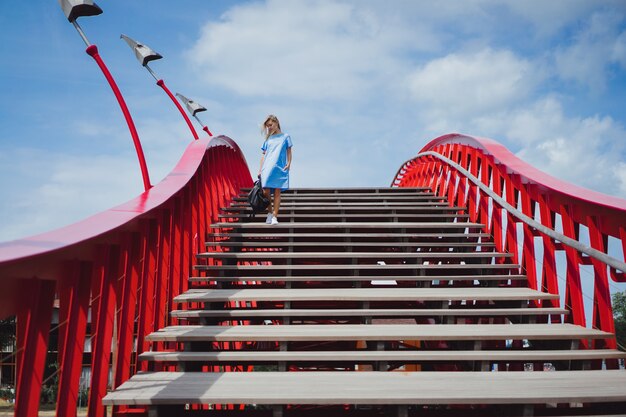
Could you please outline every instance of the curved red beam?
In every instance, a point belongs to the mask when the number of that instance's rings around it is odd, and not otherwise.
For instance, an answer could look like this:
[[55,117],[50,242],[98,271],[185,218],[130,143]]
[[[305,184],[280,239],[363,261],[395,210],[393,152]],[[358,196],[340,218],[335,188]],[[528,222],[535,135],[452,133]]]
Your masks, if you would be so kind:
[[216,137],[201,139],[190,143],[177,165],[161,182],[132,200],[67,226],[48,232],[7,242],[0,243],[0,280],[11,277],[19,272],[19,276],[37,276],[42,272],[36,262],[29,262],[36,257],[57,256],[59,252],[64,252],[67,256],[84,251],[80,244],[89,241],[95,242],[99,238],[106,238],[106,234],[120,228],[166,203],[172,196],[183,188],[199,168],[208,149],[218,147],[226,147],[238,154],[247,166],[244,156],[237,144],[231,139],[225,136]]
[[195,140],[199,140],[199,137],[189,118],[182,107],[178,101],[167,87],[162,79],[157,80],[157,85],[161,87],[166,93],[174,103],[185,120],[189,128],[190,129]]
[[94,59],[108,82],[119,104],[131,134],[138,158],[144,186],[144,190],[149,190],[152,186],[150,182],[149,175],[144,155],[139,137],[133,120],[123,97],[115,81],[98,52],[97,45],[89,45],[86,50],[86,53]]

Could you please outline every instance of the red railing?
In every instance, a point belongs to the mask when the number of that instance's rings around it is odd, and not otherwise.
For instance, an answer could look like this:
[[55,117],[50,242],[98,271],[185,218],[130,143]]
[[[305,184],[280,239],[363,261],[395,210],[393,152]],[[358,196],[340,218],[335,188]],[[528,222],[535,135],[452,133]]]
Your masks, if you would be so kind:
[[[90,417],[103,416],[105,412],[100,400],[106,394],[110,367],[113,372],[113,386],[116,387],[145,366],[136,356],[149,348],[144,336],[168,324],[173,297],[186,290],[194,254],[204,249],[205,237],[209,224],[217,220],[219,208],[226,205],[241,187],[251,187],[252,181],[244,156],[234,141],[224,136],[193,141],[188,147],[175,169],[160,183],[131,201],[61,229],[31,237],[0,244],[0,317],[17,316],[17,367],[15,417],[37,416],[50,334],[58,330],[58,377],[57,416],[75,416],[86,335],[91,339],[91,374],[88,411]],[[59,327],[51,330],[52,311],[57,304],[59,309]]]
[[[521,253],[521,266],[530,287],[554,294],[560,294],[558,278],[564,276],[565,292],[562,296],[565,306],[570,312],[567,320],[586,327],[586,320],[581,265],[590,265],[593,269],[592,327],[614,333],[614,325],[608,276],[617,282],[626,282],[626,201],[560,181],[523,162],[495,141],[458,134],[448,134],[435,139],[426,145],[416,157],[403,164],[393,181],[391,186],[404,187],[429,186],[439,195],[447,197],[450,206],[466,206],[471,220],[485,224],[495,243],[498,251],[509,251],[517,264]],[[609,236],[621,244],[621,260],[608,255]],[[615,339],[594,342],[611,348],[615,348]],[[560,251],[565,253],[564,262],[556,262]],[[559,321],[558,315],[551,320]]]

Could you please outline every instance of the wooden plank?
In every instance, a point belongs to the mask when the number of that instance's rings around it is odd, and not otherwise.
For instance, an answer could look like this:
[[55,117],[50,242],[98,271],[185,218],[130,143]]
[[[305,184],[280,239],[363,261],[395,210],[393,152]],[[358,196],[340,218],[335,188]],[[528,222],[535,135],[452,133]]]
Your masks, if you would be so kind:
[[[439,219],[469,219],[469,214],[443,213],[402,213],[398,214],[382,213],[364,213],[360,214],[346,213],[300,213],[294,214],[281,212],[278,217],[282,220],[291,219],[291,220],[308,219],[312,218],[321,220],[324,219],[335,219],[340,218],[348,220],[357,219],[371,219],[377,221],[381,221],[378,219],[386,219],[390,221],[395,221],[405,219],[426,219],[436,221]],[[245,214],[222,214],[218,215],[218,219],[238,219],[242,218],[245,222],[250,222],[250,217]],[[258,222],[264,221],[267,213],[260,213],[252,218]]]
[[193,362],[197,361],[206,362],[258,362],[301,361],[346,362],[357,363],[375,361],[419,362],[424,361],[526,361],[530,362],[584,360],[621,359],[626,358],[626,353],[618,350],[606,349],[597,349],[593,350],[508,350],[474,351],[461,350],[427,351],[413,351],[407,350],[393,351],[245,351],[195,352],[146,352],[139,355],[139,360],[162,362]]
[[362,260],[366,259],[385,260],[433,259],[446,260],[484,259],[499,258],[510,258],[512,254],[500,252],[388,252],[307,252],[267,251],[247,251],[245,252],[205,252],[196,254],[197,258],[227,259],[246,260],[305,259],[311,260],[330,259],[345,259],[352,260],[357,259]]
[[316,271],[320,270],[331,271],[345,270],[362,271],[376,271],[381,272],[385,271],[398,270],[418,271],[423,270],[427,271],[470,270],[478,271],[483,270],[519,270],[520,265],[516,264],[413,264],[387,264],[383,265],[375,264],[358,264],[354,265],[342,264],[318,264],[314,265],[194,265],[194,270],[209,271],[239,271],[243,272],[250,271]]
[[225,222],[211,224],[211,228],[229,228],[246,229],[267,228],[279,230],[282,229],[305,229],[309,228],[320,229],[330,229],[334,228],[339,229],[454,229],[477,228],[483,228],[484,224],[469,222],[322,222],[283,222],[276,225],[271,225],[263,223],[247,223]]
[[[314,212],[327,212],[331,211],[344,212],[354,212],[358,213],[363,212],[421,212],[438,211],[445,212],[449,211],[454,212],[467,210],[465,207],[455,206],[450,206],[446,203],[426,204],[415,205],[413,202],[412,204],[403,206],[384,207],[368,206],[359,206],[348,208],[337,206],[303,206],[291,207],[286,210],[293,212],[311,211]],[[223,207],[219,210],[226,212],[251,212],[249,205],[236,205],[238,206]]]
[[521,404],[622,402],[626,401],[626,372],[618,370],[535,372],[241,372],[215,373],[149,372],[136,375],[103,398],[103,405],[205,404],[224,403],[249,404]]
[[[340,203],[345,202],[400,202],[423,201],[442,201],[446,198],[432,194],[420,193],[419,194],[409,195],[396,195],[390,194],[386,195],[378,194],[356,196],[346,195],[326,195],[312,196],[281,194],[281,206],[283,203],[298,202],[336,202]],[[247,197],[235,197],[232,201],[241,202],[247,202]]]
[[[283,192],[286,194],[296,194],[319,193],[329,194],[357,192],[376,193],[391,193],[414,192],[432,192],[431,188],[427,187],[350,187],[334,188],[305,187],[301,188],[291,188]],[[241,187],[241,193],[247,194],[251,188]]]
[[356,324],[322,325],[313,324],[309,325],[258,325],[236,326],[205,326],[201,325],[169,326],[147,335],[145,340],[167,342],[222,341],[320,341],[328,340],[343,341],[375,340],[381,341],[416,340],[449,340],[462,341],[485,340],[567,340],[590,339],[608,339],[614,337],[614,334],[570,324],[428,324]]
[[170,313],[171,317],[180,318],[258,318],[281,317],[296,317],[300,318],[315,317],[405,317],[436,316],[459,317],[534,316],[560,314],[570,314],[566,309],[556,308],[477,308],[431,309],[427,308],[419,309],[405,309],[391,308],[369,309],[365,308],[361,309],[283,309],[279,308],[271,309],[238,308],[225,310],[175,310]]
[[[295,198],[304,197],[374,197],[397,196],[436,196],[430,189],[419,190],[415,190],[384,192],[369,192],[349,191],[345,193],[343,189],[339,189],[334,192],[312,192],[302,193],[294,192],[290,189],[282,192],[281,195]],[[243,198],[247,197],[248,193],[242,193],[237,195],[237,197]]]
[[307,276],[238,276],[206,277],[196,276],[188,278],[190,282],[224,281],[237,282],[248,282],[252,281],[263,282],[281,282],[285,281],[298,282],[341,282],[364,281],[400,281],[419,282],[423,281],[427,282],[438,281],[505,281],[510,280],[517,281],[526,280],[526,275],[511,275],[451,275],[436,276],[409,275],[403,276],[399,275],[391,276],[353,275],[329,275],[323,276],[319,275]]
[[236,247],[253,248],[278,247],[285,248],[308,247],[324,247],[333,248],[337,247],[342,248],[350,247],[367,248],[440,248],[494,248],[495,244],[491,242],[392,242],[353,242],[319,241],[300,241],[296,242],[282,241],[275,239],[271,239],[264,241],[228,241],[206,242],[206,246]]
[[[326,202],[306,201],[299,202],[297,201],[288,201],[286,202],[281,202],[281,209],[285,208],[286,209],[293,207],[310,206],[324,206],[343,207],[347,208],[363,206],[372,207],[376,206],[381,207],[406,206],[408,202],[382,202],[376,201],[370,202],[366,201],[352,202],[334,202],[330,201]],[[427,205],[431,206],[439,204],[448,204],[442,201],[434,201],[428,202],[418,201],[411,204],[420,205]],[[244,207],[248,206],[248,203],[236,202],[231,205],[231,207]]]
[[491,301],[514,300],[554,300],[559,299],[558,295],[549,294],[526,288],[498,288],[480,287],[458,288],[383,288],[305,288],[287,289],[283,288],[261,289],[192,289],[175,297],[174,302],[215,302],[238,301],[314,301],[318,300],[331,301],[448,301],[474,300]]
[[275,239],[288,238],[300,239],[303,238],[342,238],[351,239],[355,238],[382,239],[418,239],[423,238],[442,239],[442,241],[450,239],[457,239],[490,238],[490,235],[485,233],[458,233],[446,231],[442,233],[355,233],[351,232],[341,233],[329,233],[325,232],[317,233],[311,233],[295,232],[285,233],[269,230],[265,232],[249,233],[240,233],[236,232],[228,233],[207,233],[207,237],[227,237],[247,239],[256,238],[271,238]]

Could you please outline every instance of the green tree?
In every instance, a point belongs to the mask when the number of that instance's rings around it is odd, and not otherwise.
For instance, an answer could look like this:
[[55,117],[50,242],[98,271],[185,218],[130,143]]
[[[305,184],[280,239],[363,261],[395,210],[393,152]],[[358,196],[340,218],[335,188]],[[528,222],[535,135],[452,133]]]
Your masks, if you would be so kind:
[[626,351],[626,291],[622,292],[614,293],[612,297],[613,310],[615,322],[616,337],[620,349]]

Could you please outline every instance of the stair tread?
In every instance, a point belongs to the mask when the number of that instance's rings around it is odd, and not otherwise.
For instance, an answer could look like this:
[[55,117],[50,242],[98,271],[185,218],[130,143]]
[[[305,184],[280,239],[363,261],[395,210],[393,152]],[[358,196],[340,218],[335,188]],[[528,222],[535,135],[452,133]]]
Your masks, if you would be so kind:
[[175,310],[170,313],[172,317],[181,318],[220,317],[234,317],[238,318],[247,317],[322,317],[335,316],[340,317],[363,316],[379,317],[432,316],[478,316],[482,317],[495,316],[566,314],[570,314],[566,309],[556,308],[474,308],[434,309],[430,308],[418,309],[385,308],[373,309],[369,308],[357,309],[352,308],[341,309],[337,308],[327,309],[300,309],[282,308],[268,309],[246,308],[239,308],[227,310]]
[[466,281],[473,280],[487,281],[508,280],[524,280],[528,278],[524,275],[458,275],[424,276],[413,275],[401,276],[382,276],[354,275],[296,276],[291,275],[289,276],[261,276],[257,277],[253,276],[215,277],[204,277],[194,276],[189,278],[189,282],[224,281],[299,281],[310,282],[323,281],[327,282],[352,281],[431,281],[436,280],[445,281],[462,280]]
[[239,252],[232,251],[228,252],[204,252],[196,254],[197,258],[232,259],[294,259],[299,258],[320,259],[339,259],[343,258],[354,259],[401,259],[438,258],[454,259],[477,258],[490,258],[495,257],[499,258],[512,257],[511,253],[495,252],[392,252],[388,251],[372,252],[325,252],[319,251],[297,252],[275,251],[253,251]]
[[483,350],[479,351],[471,350],[448,350],[436,351],[403,349],[394,351],[375,351],[371,350],[349,351],[237,351],[205,352],[161,352],[157,351],[145,352],[139,355],[139,359],[154,361],[316,361],[320,360],[327,361],[435,361],[443,360],[452,361],[462,360],[466,361],[483,360],[527,360],[532,361],[565,360],[617,359],[626,358],[626,352],[612,349],[570,350]]
[[312,301],[316,300],[337,301],[388,301],[401,300],[424,301],[459,300],[524,300],[559,299],[558,295],[544,293],[526,288],[493,288],[485,287],[463,288],[335,288],[321,289],[317,288],[293,289],[193,289],[175,297],[173,301],[180,302],[244,301],[294,301],[303,300]]
[[103,398],[102,404],[107,406],[129,404],[139,405],[185,403],[286,404],[509,404],[626,401],[626,372],[614,370],[588,371],[533,372],[239,372],[217,373],[148,372],[137,374]]
[[[294,211],[304,211],[308,210],[317,211],[328,211],[326,210],[343,211],[345,210],[359,212],[378,211],[405,211],[416,212],[436,210],[445,211],[463,211],[467,208],[459,206],[450,206],[444,202],[438,202],[434,204],[424,204],[416,205],[413,203],[409,205],[388,207],[390,208],[381,207],[363,206],[358,206],[350,208],[345,208],[337,206],[302,206],[292,207],[287,210]],[[222,207],[219,209],[226,212],[243,211],[251,211],[250,207],[246,205],[237,205],[239,206]]]
[[484,340],[526,339],[533,340],[610,339],[614,334],[570,324],[420,324],[313,324],[311,325],[267,325],[221,326],[194,325],[169,326],[145,336],[147,341],[169,341],[173,342],[206,341],[312,341],[331,340],[335,341],[384,340],[463,340],[467,341]]
[[313,237],[320,238],[375,238],[379,239],[386,238],[401,238],[406,239],[429,238],[445,239],[452,238],[458,239],[479,238],[486,238],[491,237],[485,233],[448,233],[450,232],[436,233],[378,233],[374,232],[370,233],[359,233],[349,232],[341,233],[319,232],[307,233],[309,232],[298,232],[282,233],[274,231],[268,231],[266,232],[247,232],[241,233],[237,232],[227,233],[207,233],[207,236],[214,237],[254,238],[309,238]]
[[375,270],[379,271],[394,270],[453,270],[466,269],[470,270],[509,269],[520,269],[520,264],[313,264],[309,265],[194,265],[194,269],[198,270],[215,271],[251,271],[258,270],[262,271],[295,270],[305,271],[328,270]]
[[405,242],[329,242],[320,241],[298,242],[281,241],[275,239],[263,241],[231,241],[205,242],[209,246],[215,246],[268,247],[274,246],[289,247],[305,247],[312,246],[335,247],[383,247],[388,248],[400,247],[404,248],[417,247],[444,247],[448,248],[461,247],[495,247],[495,244],[491,242],[485,242],[481,243],[471,242],[417,242],[413,243]]
[[[416,193],[408,195],[404,194],[373,194],[351,195],[347,194],[343,195],[311,195],[281,194],[281,204],[290,202],[323,201],[341,202],[346,201],[382,201],[414,201],[437,200],[444,200],[444,197],[437,196],[433,193]],[[232,199],[234,201],[247,201],[247,196],[238,196]]]
[[273,229],[290,228],[348,228],[352,229],[361,228],[404,228],[417,229],[440,228],[452,229],[465,228],[483,228],[484,224],[469,222],[283,222],[273,225],[262,223],[217,222],[219,223],[210,224],[212,228],[269,228]]

